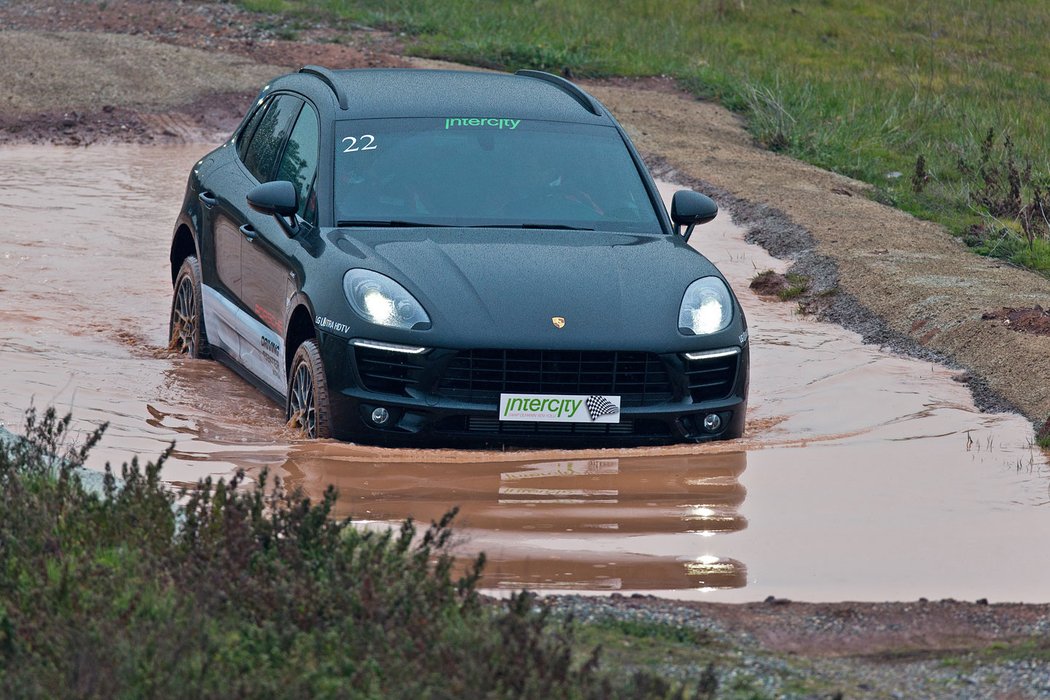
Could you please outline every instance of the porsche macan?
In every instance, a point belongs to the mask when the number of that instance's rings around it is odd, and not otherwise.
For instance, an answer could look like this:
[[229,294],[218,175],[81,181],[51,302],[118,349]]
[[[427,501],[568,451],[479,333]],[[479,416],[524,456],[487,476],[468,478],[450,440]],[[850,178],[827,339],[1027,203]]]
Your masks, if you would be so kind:
[[337,70],[309,66],[267,84],[229,141],[200,160],[192,170],[170,250],[173,299],[169,328],[173,347],[193,357],[216,357],[284,406],[288,416],[307,436],[383,444],[464,444],[633,445],[739,437],[744,429],[749,375],[748,331],[743,311],[720,270],[687,243],[694,226],[714,219],[718,206],[705,194],[677,191],[668,215],[652,178],[623,128],[600,102],[568,80],[543,72],[494,73],[389,69]]

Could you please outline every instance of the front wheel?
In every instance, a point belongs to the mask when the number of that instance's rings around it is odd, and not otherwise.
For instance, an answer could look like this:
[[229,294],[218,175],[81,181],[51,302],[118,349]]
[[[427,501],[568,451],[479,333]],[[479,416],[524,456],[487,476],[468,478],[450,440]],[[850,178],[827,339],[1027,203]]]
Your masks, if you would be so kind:
[[298,348],[293,358],[289,375],[288,399],[286,412],[289,425],[299,429],[309,438],[330,438],[331,434],[329,399],[326,376],[316,341],[307,339]]
[[173,299],[169,325],[169,346],[172,351],[185,354],[192,358],[206,358],[210,356],[210,350],[205,329],[202,304],[201,271],[199,262],[195,256],[189,256],[183,261],[175,281]]

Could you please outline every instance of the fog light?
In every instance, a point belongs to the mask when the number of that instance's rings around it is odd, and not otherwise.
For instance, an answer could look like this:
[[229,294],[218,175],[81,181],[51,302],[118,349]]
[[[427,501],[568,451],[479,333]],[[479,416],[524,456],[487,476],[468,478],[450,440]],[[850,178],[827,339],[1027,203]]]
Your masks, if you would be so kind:
[[705,430],[712,433],[718,431],[721,426],[722,421],[718,414],[709,414],[704,417],[702,425]]
[[371,414],[371,421],[377,425],[381,426],[387,423],[390,418],[388,410],[382,407],[378,407],[373,410]]

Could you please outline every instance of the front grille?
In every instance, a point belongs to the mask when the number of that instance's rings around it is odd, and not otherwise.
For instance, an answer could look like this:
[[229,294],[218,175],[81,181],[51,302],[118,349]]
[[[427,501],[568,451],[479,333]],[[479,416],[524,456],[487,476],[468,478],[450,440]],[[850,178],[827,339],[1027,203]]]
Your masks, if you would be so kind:
[[735,381],[739,354],[733,354],[728,356],[705,359],[685,361],[688,387],[694,402],[700,402],[725,398],[732,391]]
[[642,352],[535,350],[469,350],[459,352],[446,368],[436,390],[441,396],[474,403],[498,404],[500,393],[615,395],[621,396],[621,406],[642,406],[658,404],[671,400],[673,396],[672,388],[664,365],[656,355]]
[[670,436],[670,430],[666,424],[660,421],[640,419],[636,420],[626,419],[618,423],[570,423],[518,421],[501,421],[496,417],[474,416],[457,416],[447,418],[439,422],[435,428],[436,432],[451,433],[462,433],[513,436],[527,436],[531,435],[546,436],[574,435],[579,436],[625,436],[662,438]]
[[407,389],[418,384],[424,356],[358,346],[354,348],[358,370],[364,387],[369,391],[399,395],[408,395]]

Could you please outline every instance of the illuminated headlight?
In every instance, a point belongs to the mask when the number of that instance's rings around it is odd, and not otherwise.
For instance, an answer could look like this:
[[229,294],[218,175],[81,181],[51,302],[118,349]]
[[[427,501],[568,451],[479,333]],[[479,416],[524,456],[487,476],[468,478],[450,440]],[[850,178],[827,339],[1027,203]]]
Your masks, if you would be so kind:
[[716,277],[706,277],[695,281],[688,287],[684,295],[679,314],[679,330],[685,334],[706,335],[726,329],[732,318],[732,300],[728,289],[723,281]]
[[374,271],[362,269],[351,269],[344,276],[343,284],[346,297],[353,310],[367,321],[383,326],[406,329],[425,329],[430,327],[430,319],[420,303],[402,286],[390,278]]

